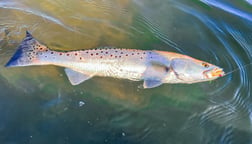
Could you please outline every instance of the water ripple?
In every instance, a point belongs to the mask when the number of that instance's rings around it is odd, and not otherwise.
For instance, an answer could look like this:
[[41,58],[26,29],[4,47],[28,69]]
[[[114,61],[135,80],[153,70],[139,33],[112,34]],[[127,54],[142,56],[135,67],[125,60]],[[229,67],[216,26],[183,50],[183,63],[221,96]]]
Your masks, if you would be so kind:
[[250,97],[250,82],[247,73],[243,67],[244,64],[240,57],[237,56],[232,47],[228,42],[227,38],[226,40],[226,35],[220,35],[220,34],[216,36],[224,46],[231,57],[238,67],[240,69],[239,74],[240,83],[237,83],[235,89],[233,90],[233,94],[231,99],[217,105],[209,107],[206,111],[202,113],[203,123],[207,120],[207,121],[211,119],[225,124],[230,123],[232,122],[233,124],[242,117],[246,117],[248,114],[249,109],[250,111],[250,107],[248,107],[248,97]]
[[14,2],[9,2],[3,1],[5,2],[0,2],[0,8],[9,9],[17,10],[32,14],[43,18],[44,19],[45,19],[59,25],[68,30],[71,31],[78,33],[79,33],[79,32],[69,26],[66,25],[61,21],[53,17],[36,10],[29,8]]
[[252,5],[252,0],[246,0],[247,3],[251,5]]
[[[216,37],[222,44],[228,53],[229,56],[231,56],[233,63],[234,61],[240,70],[239,73],[240,73],[239,76],[241,81],[240,84],[236,84],[239,86],[237,86],[233,96],[236,100],[239,95],[242,90],[243,86],[247,87],[249,84],[247,73],[245,71],[243,67],[244,63],[240,60],[241,58],[237,56],[232,47],[228,42],[227,35],[223,30],[222,27],[217,25],[219,23],[217,22],[212,20],[208,17],[193,9],[187,6],[181,4],[179,5],[178,5],[180,9],[184,11],[193,15],[203,22],[214,34]],[[211,93],[211,94],[215,94],[221,92],[228,85],[232,78],[231,74],[229,77],[228,75],[228,80],[223,87],[220,88]],[[244,38],[243,40],[242,38],[237,35],[234,35],[232,32],[233,36],[237,36],[234,38],[238,39],[238,37],[239,37],[239,44],[240,42],[241,46],[246,46],[244,47],[248,52],[249,48],[249,45],[244,42]],[[227,27],[227,24],[224,24],[225,27]],[[226,58],[227,63],[231,63],[228,61]],[[229,67],[229,69],[232,69],[232,67]],[[231,66],[233,65],[228,65]]]
[[160,31],[157,25],[153,24],[147,17],[143,16],[137,20],[141,21],[139,22],[145,24],[152,33],[155,34],[156,37],[168,45],[174,48],[178,51],[182,53],[183,53],[183,50],[180,48],[179,48],[177,44],[171,40],[170,40],[168,36]]
[[[113,28],[113,29],[126,34],[128,35],[132,35],[130,36],[134,35],[130,33],[131,32],[126,31],[115,24],[114,25],[111,21],[104,19],[98,18],[94,18],[78,14],[74,15],[76,16],[72,16],[73,19],[75,19],[83,21],[94,21],[94,22],[106,24],[106,26],[111,27],[109,28]],[[126,24],[125,26],[127,26]]]
[[[217,21],[207,16],[199,11],[196,10],[186,5],[176,2],[174,2],[176,7],[181,10],[195,17],[203,23],[215,36],[221,35],[225,33],[220,26],[219,27]],[[231,81],[231,76],[228,76],[228,80],[229,79],[223,86],[219,87],[210,93],[209,94],[213,95],[221,92],[224,88],[228,86],[228,81]],[[210,51],[213,56],[214,56],[216,60],[219,60],[217,54],[216,55],[217,50],[214,48],[213,47]],[[229,63],[229,61],[227,57],[224,57],[225,62],[228,63]],[[229,66],[228,69],[231,69],[231,65],[227,65]],[[220,41],[226,42],[221,39]],[[221,38],[220,36],[219,38]]]
[[[222,66],[227,73],[235,69],[239,69],[217,80],[210,84],[205,88],[211,92],[202,92],[202,96],[209,96],[201,99],[210,99],[210,104],[208,102],[198,104],[201,109],[196,108],[194,111],[184,110],[180,112],[181,106],[180,102],[175,106],[169,107],[172,102],[162,103],[164,101],[170,99],[161,99],[162,95],[171,95],[166,88],[163,92],[155,94],[155,100],[160,98],[160,103],[155,102],[149,107],[142,109],[133,109],[117,106],[113,113],[108,112],[95,105],[89,109],[81,109],[93,113],[97,108],[97,112],[105,113],[100,122],[100,117],[96,122],[101,124],[92,124],[92,130],[96,128],[99,136],[101,127],[117,129],[122,137],[126,137],[130,140],[140,143],[152,139],[156,141],[161,136],[159,135],[170,130],[172,134],[166,134],[172,139],[176,133],[178,128],[184,123],[184,119],[188,118],[186,124],[181,126],[184,128],[181,133],[196,133],[196,139],[203,143],[215,143],[230,144],[235,143],[236,135],[237,131],[244,131],[251,135],[252,121],[251,79],[251,66],[244,67],[244,65],[252,62],[251,24],[245,22],[252,21],[252,16],[248,13],[239,9],[230,4],[215,0],[199,0],[201,4],[216,8],[223,12],[235,17],[235,20],[239,19],[236,25],[211,13],[212,9],[207,12],[201,10],[201,6],[189,5],[175,0],[171,0],[173,4],[166,7],[175,7],[182,16],[190,16],[196,19],[192,20],[196,24],[203,42],[199,41],[194,45],[203,44],[208,44],[212,46],[200,45],[203,46],[192,50],[203,50],[206,55],[210,56],[213,63]],[[144,13],[135,16],[129,15],[129,24],[119,21],[125,18],[120,16],[126,15],[130,11],[108,0],[97,1],[89,0],[85,0],[85,6],[89,6],[102,13],[102,17],[95,15],[91,12],[84,15],[80,12],[74,13],[77,9],[59,1],[46,1],[51,3],[50,7],[58,6],[55,8],[64,7],[69,15],[65,17],[58,17],[55,13],[50,15],[49,12],[37,10],[21,4],[5,0],[0,2],[0,10],[5,9],[13,10],[37,16],[56,24],[65,29],[79,33],[84,27],[83,31],[94,28],[100,33],[99,29],[96,26],[90,27],[75,25],[77,23],[82,25],[83,21],[101,23],[118,33],[118,32],[132,36],[135,31],[145,35],[141,28],[147,29],[149,34],[153,37],[170,46],[182,53],[184,53],[182,49],[171,39],[167,33],[163,31],[166,27],[162,27],[162,22],[158,23],[151,19],[151,15]],[[8,20],[8,16],[0,19],[6,20],[0,26],[0,40],[4,41],[7,36],[6,27],[12,28],[19,25],[16,29],[20,31],[26,28],[33,29],[37,28],[39,24],[28,25],[24,22]],[[61,93],[58,91],[58,97],[42,105],[43,109],[53,109],[55,105],[63,107],[64,101],[61,97]],[[113,86],[108,86],[106,90],[111,91],[111,95],[119,96],[121,89],[115,90]],[[140,1],[133,0],[135,4],[144,9],[144,12],[150,12],[149,7],[144,6]],[[175,118],[184,115],[177,124],[173,121],[169,121],[170,115]],[[116,20],[110,18],[114,12],[118,12],[120,18]],[[66,22],[63,18],[69,19],[74,21],[72,24]],[[103,91],[94,91],[99,95],[104,96]],[[0,121],[0,132],[5,126]],[[165,105],[164,109],[159,108],[155,105]],[[187,91],[183,93],[174,96],[187,95]],[[119,137],[112,133],[110,137]],[[137,21],[132,23],[132,17]],[[251,0],[247,0],[247,3],[251,4]],[[126,93],[124,97],[132,95]],[[168,123],[175,126],[168,127]],[[103,40],[101,35],[98,41]],[[169,112],[170,109],[174,109],[174,112]],[[187,38],[182,35],[179,38]],[[106,134],[110,132],[106,128]],[[100,114],[94,113],[95,117]],[[245,29],[238,29],[243,26]],[[176,87],[176,84],[169,87]],[[184,87],[179,84],[179,88]],[[196,85],[186,85],[188,87]],[[95,86],[92,90],[97,90]],[[98,102],[99,106],[103,102]],[[177,136],[181,139],[181,134]],[[39,79],[36,84],[41,82]],[[200,84],[195,87],[199,86],[205,85]],[[16,74],[17,70],[12,73]],[[5,56],[2,52],[1,56]],[[48,93],[56,89],[52,89]],[[135,24],[140,27],[135,27]],[[134,31],[127,31],[131,29]],[[61,81],[56,84],[60,84]],[[74,95],[73,93],[68,95]],[[80,121],[81,125],[83,121]]]
[[137,22],[138,20],[141,24],[142,25],[146,26],[150,32],[154,34],[155,37],[171,47],[176,49],[178,52],[183,53],[184,53],[183,49],[181,49],[177,43],[171,40],[169,36],[164,32],[163,33],[160,29],[161,27],[158,23],[154,23],[150,16],[145,14],[149,12],[151,13],[150,9],[146,8],[145,4],[147,4],[143,1],[139,1],[135,0],[133,1],[139,8],[137,9],[142,9],[143,13],[138,17],[137,18]]
[[248,57],[251,61],[252,59],[252,51],[251,47],[252,43],[249,43],[249,42],[251,38],[247,37],[249,38],[246,38],[247,34],[244,34],[238,30],[231,27],[232,26],[225,25],[225,27],[227,30],[232,36],[246,52],[247,55],[248,53]]
[[231,127],[227,127],[223,130],[223,134],[221,136],[219,143],[224,144],[232,144],[233,143],[233,139],[234,135],[233,128]]
[[213,0],[199,0],[202,2],[208,5],[210,5],[221,9],[225,11],[240,17],[250,21],[252,21],[252,17],[251,14],[249,14],[241,10],[240,10],[229,4],[220,2],[221,1]]
[[[231,70],[238,69],[227,76],[225,76],[226,80],[224,85],[209,93],[209,95],[214,96],[215,100],[211,100],[212,105],[208,106],[203,112],[193,115],[189,120],[190,122],[186,124],[185,131],[189,127],[194,127],[191,125],[197,125],[205,130],[206,127],[211,123],[215,123],[221,126],[229,126],[224,128],[222,134],[217,138],[215,142],[222,143],[233,143],[234,135],[233,128],[241,128],[240,123],[244,123],[245,120],[250,119],[250,125],[252,125],[251,116],[251,77],[249,69],[250,65],[245,67],[243,66],[252,62],[251,35],[249,32],[251,32],[250,26],[248,27],[248,32],[240,31],[238,27],[226,22],[223,22],[223,20],[214,18],[191,7],[180,3],[179,2],[175,2],[176,7],[181,10],[195,17],[199,20],[210,30],[221,45],[225,51],[224,50],[225,56],[220,59],[224,62],[227,67],[225,68],[226,72],[233,71]],[[252,19],[251,15],[248,14],[231,6],[231,5],[222,3],[218,1],[200,0],[207,4],[221,9],[232,14],[240,17],[247,20],[251,21]],[[250,131],[249,128],[243,127],[246,131]],[[243,25],[248,24],[241,21],[240,23]],[[211,135],[215,133],[209,131]]]

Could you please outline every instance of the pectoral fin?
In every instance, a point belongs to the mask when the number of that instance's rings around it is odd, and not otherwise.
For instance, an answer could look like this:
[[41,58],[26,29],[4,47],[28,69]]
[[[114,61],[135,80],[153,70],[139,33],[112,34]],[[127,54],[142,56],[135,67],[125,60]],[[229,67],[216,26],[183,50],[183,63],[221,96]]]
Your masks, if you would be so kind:
[[157,62],[150,62],[145,71],[143,74],[144,84],[143,82],[143,87],[146,88],[152,88],[160,86],[163,82],[162,82],[165,77],[166,77],[169,72],[169,70],[170,70],[168,66]]
[[92,77],[94,76],[92,75],[86,74],[78,72],[74,70],[67,68],[65,68],[65,72],[69,80],[72,85],[77,85],[91,78]]
[[159,63],[151,62],[147,67],[143,75],[145,79],[146,78],[148,79],[153,78],[157,78],[161,79],[165,76],[166,76],[169,71],[169,67],[165,65],[163,65]]
[[162,83],[161,81],[157,80],[144,80],[143,87],[146,88],[152,88],[160,86]]
[[155,63],[150,63],[147,67],[144,73],[143,74],[143,79],[159,80],[161,81],[168,73],[169,71],[169,67],[167,66]]

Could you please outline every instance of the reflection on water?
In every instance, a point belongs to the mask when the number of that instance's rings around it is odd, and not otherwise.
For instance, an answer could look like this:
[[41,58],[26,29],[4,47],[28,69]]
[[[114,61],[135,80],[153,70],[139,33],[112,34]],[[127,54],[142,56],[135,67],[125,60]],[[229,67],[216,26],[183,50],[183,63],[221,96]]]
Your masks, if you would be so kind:
[[[251,91],[251,80],[252,66],[244,67],[244,65],[252,62],[252,50],[251,1],[203,0],[198,1],[174,0],[131,0],[81,0],[68,1],[50,0],[39,1],[35,0],[1,0],[0,5],[0,92],[0,143],[126,143],[225,143],[251,143],[252,126]],[[71,86],[61,68],[52,66],[42,66],[11,68],[4,68],[4,65],[14,52],[16,47],[24,36],[25,30],[31,31],[34,36],[52,49],[71,50],[88,49],[101,46],[110,46],[140,49],[155,49],[182,53],[223,67],[226,72],[239,68],[239,70],[215,81],[189,85],[180,84],[176,85],[166,84],[154,89],[143,90],[137,87],[143,83],[117,79],[96,77],[78,86]]]

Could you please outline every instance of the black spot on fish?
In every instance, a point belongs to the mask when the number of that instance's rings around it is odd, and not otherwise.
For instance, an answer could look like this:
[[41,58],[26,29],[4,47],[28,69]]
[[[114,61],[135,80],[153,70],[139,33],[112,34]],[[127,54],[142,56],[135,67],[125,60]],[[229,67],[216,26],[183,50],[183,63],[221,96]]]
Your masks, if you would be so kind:
[[168,72],[170,68],[169,67],[165,67],[165,71]]

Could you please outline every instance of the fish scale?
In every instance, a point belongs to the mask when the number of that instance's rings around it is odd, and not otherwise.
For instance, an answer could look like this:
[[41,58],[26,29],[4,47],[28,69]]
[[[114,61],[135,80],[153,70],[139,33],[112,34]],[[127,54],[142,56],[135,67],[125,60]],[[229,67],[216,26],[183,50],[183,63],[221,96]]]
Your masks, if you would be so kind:
[[99,59],[99,58],[104,59],[102,58],[109,59],[114,59],[127,58],[131,58],[135,57],[140,59],[143,58],[144,54],[142,53],[146,53],[140,50],[135,51],[137,50],[124,49],[96,49],[94,50],[88,50],[82,51],[79,53],[85,57],[92,59],[92,58]]
[[43,51],[39,52],[38,55],[41,55],[40,59],[57,59],[59,58],[70,59],[88,60],[95,60],[93,59],[101,60],[106,59],[106,60],[132,59],[144,59],[145,56],[146,58],[146,51],[141,50],[123,49],[96,49],[94,50],[90,50],[66,52],[58,52],[49,50],[45,52]]
[[[140,73],[144,73],[143,72],[145,68],[140,66],[143,66],[146,60],[146,52],[141,50],[121,49],[95,49],[91,50],[78,51],[64,52],[58,52],[49,50],[45,52],[41,51],[38,55],[39,55],[40,62],[53,64],[63,66],[67,65],[73,69],[81,71],[84,69],[86,73],[98,72],[97,75],[102,76],[111,76],[119,78],[136,79],[140,79],[141,77]],[[134,68],[141,67],[141,70]],[[71,63],[68,62],[71,61]],[[92,66],[89,65],[94,65]]]
[[151,88],[156,87],[164,83],[192,83],[213,80],[224,74],[221,68],[206,62],[184,55],[170,52],[150,50],[123,49],[106,47],[87,50],[73,51],[64,52],[62,51],[54,51],[41,44],[27,31],[26,37],[19,46],[16,52],[6,65],[6,67],[26,66],[33,65],[53,65],[65,67],[65,71],[68,78],[73,85],[79,84],[95,76],[102,76],[133,80],[135,81],[144,80],[143,88]]

